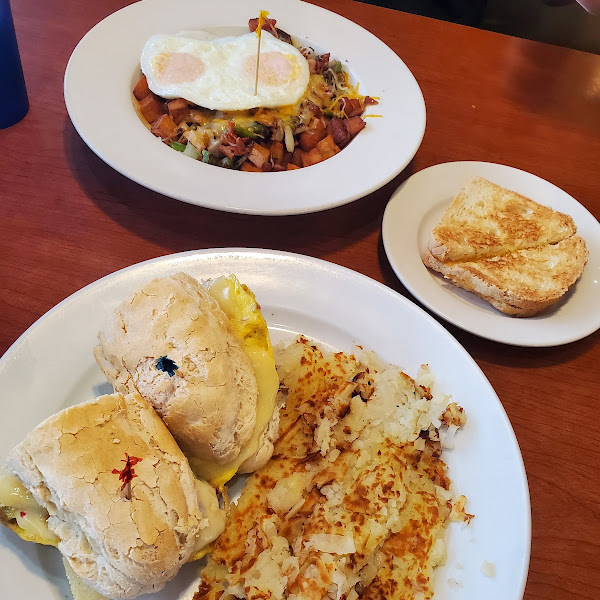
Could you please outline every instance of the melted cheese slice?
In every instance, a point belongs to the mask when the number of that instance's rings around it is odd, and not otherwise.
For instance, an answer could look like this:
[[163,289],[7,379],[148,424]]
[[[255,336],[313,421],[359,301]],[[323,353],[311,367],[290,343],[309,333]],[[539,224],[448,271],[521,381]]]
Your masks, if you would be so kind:
[[260,307],[252,291],[246,286],[241,284],[234,275],[215,279],[208,288],[209,292],[218,303],[229,319],[233,332],[240,342],[244,351],[254,367],[258,390],[256,421],[252,437],[242,448],[237,458],[229,463],[222,465],[211,463],[192,461],[192,466],[195,472],[219,489],[233,477],[243,463],[257,452],[261,436],[272,417],[274,411],[279,382],[275,366],[273,351],[266,322],[260,311]]
[[225,528],[226,515],[226,511],[220,508],[218,499],[214,489],[210,484],[197,478],[196,483],[196,488],[199,506],[204,517],[209,520],[206,527],[200,531],[196,539],[196,548],[190,556],[189,561],[199,560],[212,550],[212,542],[218,538]]
[[3,514],[2,522],[19,535],[22,539],[46,545],[57,546],[59,539],[49,529],[47,524],[48,512],[37,503],[31,492],[26,489],[18,478],[4,469],[0,469],[0,509]]

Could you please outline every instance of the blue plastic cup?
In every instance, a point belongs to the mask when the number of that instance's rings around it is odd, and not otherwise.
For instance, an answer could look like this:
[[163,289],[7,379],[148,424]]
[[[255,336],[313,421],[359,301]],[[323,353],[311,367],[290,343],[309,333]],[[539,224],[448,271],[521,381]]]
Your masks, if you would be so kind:
[[0,129],[7,128],[21,120],[28,113],[29,105],[19,52],[9,0],[0,0]]

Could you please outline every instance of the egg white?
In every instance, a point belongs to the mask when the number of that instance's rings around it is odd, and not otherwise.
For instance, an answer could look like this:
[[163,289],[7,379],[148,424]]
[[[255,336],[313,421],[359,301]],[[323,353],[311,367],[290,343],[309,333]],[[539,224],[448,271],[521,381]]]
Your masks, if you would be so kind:
[[147,79],[150,90],[165,99],[182,98],[208,109],[230,111],[261,107],[273,108],[295,104],[305,92],[310,78],[309,66],[304,56],[294,47],[263,31],[261,42],[258,90],[255,96],[256,59],[258,48],[258,38],[254,32],[240,36],[203,40],[177,35],[158,34],[151,37],[144,47],[141,58],[141,69]]

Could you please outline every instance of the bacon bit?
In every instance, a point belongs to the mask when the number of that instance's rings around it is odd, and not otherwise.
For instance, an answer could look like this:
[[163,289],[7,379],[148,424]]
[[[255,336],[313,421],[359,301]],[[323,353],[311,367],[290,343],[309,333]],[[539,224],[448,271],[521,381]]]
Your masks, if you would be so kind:
[[26,516],[26,512],[21,511],[20,513],[20,517],[23,518]]
[[318,74],[322,74],[326,69],[330,61],[330,55],[331,54],[327,53],[322,55],[318,55],[315,60],[314,73]]
[[251,142],[250,138],[241,137],[236,134],[234,130],[235,126],[235,122],[231,121],[228,128],[222,137],[222,143],[219,150],[226,156],[230,158],[247,155],[250,151],[250,146]]
[[342,119],[335,117],[331,119],[327,126],[327,133],[332,136],[333,140],[338,147],[342,148],[348,144],[357,134],[361,130],[365,127],[366,123],[358,116]]
[[112,474],[119,474],[119,480],[123,482],[123,483],[120,489],[122,492],[124,488],[127,487],[126,499],[131,500],[131,480],[137,476],[134,471],[133,466],[140,462],[143,459],[136,457],[131,457],[125,452],[126,459],[120,461],[126,463],[124,468],[121,470],[113,469]]
[[335,117],[327,124],[327,133],[332,136],[334,141],[338,147],[343,147],[349,140],[349,135],[342,119]]
[[352,139],[366,126],[366,122],[359,116],[349,117],[349,118],[345,120],[346,128]]
[[[279,37],[277,28],[275,27],[277,22],[276,19],[270,19],[266,18],[263,23],[262,29],[271,33],[276,37]],[[253,18],[248,20],[249,32],[255,32],[258,26],[259,18]]]
[[246,146],[238,141],[233,145],[226,145],[222,144],[219,149],[225,156],[232,159],[237,156],[243,156],[247,153]]

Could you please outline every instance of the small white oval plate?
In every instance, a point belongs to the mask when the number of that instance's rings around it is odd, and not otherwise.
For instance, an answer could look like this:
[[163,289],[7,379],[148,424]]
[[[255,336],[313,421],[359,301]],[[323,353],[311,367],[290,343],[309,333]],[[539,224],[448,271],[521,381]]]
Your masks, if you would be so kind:
[[[270,4],[262,0],[229,0],[225,2],[199,2],[195,0],[144,0],[126,7],[107,17],[88,32],[74,50],[65,72],[64,93],[68,113],[77,131],[89,147],[105,162],[130,179],[161,194],[196,205],[232,212],[269,215],[299,214],[318,211],[348,203],[375,191],[396,176],[414,156],[422,140],[425,128],[425,106],[421,91],[414,77],[401,59],[377,37],[356,24],[334,13],[298,0],[279,0]],[[146,41],[154,33],[176,33],[182,30],[204,29],[218,35],[232,34],[230,25],[246,33],[248,19],[257,16],[261,9],[267,9],[280,27],[303,42],[308,41],[342,61],[363,94],[380,97],[380,104],[369,108],[367,113],[378,114],[382,118],[367,118],[367,126],[342,152],[318,165],[293,171],[259,174],[228,170],[195,161],[168,147],[146,129],[134,110],[132,90],[139,75],[140,54]]]
[[[564,191],[549,182],[522,170],[498,164],[472,161],[462,161],[435,165],[414,174],[401,185],[391,198],[384,214],[382,229],[384,247],[392,268],[405,286],[421,303],[446,320],[465,330],[485,338],[508,344],[522,346],[553,346],[565,344],[585,337],[600,328],[600,225],[590,212]],[[589,260],[580,279],[561,301],[540,315],[526,318],[517,318],[505,315],[477,296],[460,288],[424,266],[420,258],[428,245],[430,233],[466,180],[473,176],[482,176],[498,184],[571,216],[576,224],[578,233],[586,242],[589,252]]]
[[[449,528],[447,564],[435,571],[435,600],[521,600],[528,570],[531,531],[528,486],[521,455],[513,430],[499,399],[481,370],[457,341],[425,311],[387,287],[363,275],[325,261],[289,253],[262,250],[222,249],[176,254],[141,263],[105,277],[67,298],[35,323],[19,338],[0,360],[0,386],[2,393],[0,432],[0,460],[43,419],[65,407],[112,391],[91,354],[99,331],[117,305],[133,291],[151,279],[183,271],[201,279],[234,273],[255,292],[275,343],[301,333],[332,348],[348,351],[358,342],[415,376],[420,364],[428,363],[436,379],[436,388],[451,395],[465,410],[469,420],[455,437],[455,448],[443,453],[455,490],[468,496],[467,510],[476,515],[469,526],[452,523]],[[21,541],[15,534],[0,525],[0,576],[4,598],[58,600],[70,596],[57,550]],[[196,565],[187,565],[163,591],[139,600],[189,600],[198,584]],[[495,564],[496,576],[491,578],[480,573],[483,560]]]

